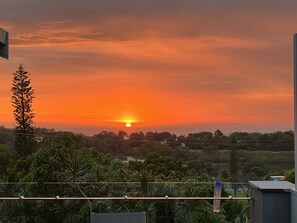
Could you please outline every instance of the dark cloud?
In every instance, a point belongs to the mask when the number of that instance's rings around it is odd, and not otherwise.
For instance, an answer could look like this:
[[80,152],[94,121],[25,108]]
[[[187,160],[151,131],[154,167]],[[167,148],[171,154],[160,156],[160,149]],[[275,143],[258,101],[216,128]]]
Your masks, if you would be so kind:
[[[1,0],[0,21],[13,25],[17,28],[12,30],[15,34],[32,34],[41,29],[54,29],[66,27],[70,25],[73,29],[84,27],[90,28],[77,33],[73,33],[74,36],[82,35],[102,40],[113,40],[117,41],[134,39],[146,37],[185,37],[190,38],[205,35],[243,36],[251,38],[255,37],[270,38],[281,35],[280,30],[286,27],[286,32],[290,29],[289,24],[296,24],[297,20],[295,13],[297,6],[297,2],[288,0],[286,1],[243,1],[233,0],[225,1],[187,0],[183,1],[177,0],[150,0],[146,1],[132,0],[90,0],[86,1],[78,0],[72,0],[62,1],[54,0],[50,1],[44,0]],[[287,24],[286,26],[280,26],[276,30],[274,24],[278,23]],[[64,20],[73,22],[68,24],[63,23]]]

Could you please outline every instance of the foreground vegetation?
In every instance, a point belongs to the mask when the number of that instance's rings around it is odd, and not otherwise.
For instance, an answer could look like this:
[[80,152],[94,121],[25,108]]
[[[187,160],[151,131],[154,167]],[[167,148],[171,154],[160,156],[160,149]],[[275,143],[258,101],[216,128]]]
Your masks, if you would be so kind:
[[[226,136],[219,130],[214,133],[204,132],[180,136],[166,132],[160,133],[133,133],[129,136],[124,132],[115,133],[109,132],[102,132],[91,137],[80,134],[74,134],[70,132],[58,132],[46,129],[35,129],[35,139],[34,152],[25,156],[20,154],[14,149],[15,138],[12,130],[1,127],[0,142],[0,176],[2,181],[0,190],[1,196],[67,196],[71,197],[112,196],[213,196],[213,179],[220,179],[224,181],[246,182],[250,180],[265,179],[274,174],[282,175],[289,169],[293,167],[293,132],[281,132],[265,134],[259,133],[236,133]],[[89,212],[139,211],[147,211],[149,222],[164,223],[178,222],[182,223],[201,222],[248,222],[248,204],[243,202],[227,201],[223,202],[220,214],[213,213],[211,201],[188,201],[184,200],[172,201],[72,201],[1,201],[0,206],[0,222],[89,222]],[[247,191],[231,184],[233,190],[223,190],[224,195],[231,193],[244,196]],[[178,184],[171,182],[184,182]]]

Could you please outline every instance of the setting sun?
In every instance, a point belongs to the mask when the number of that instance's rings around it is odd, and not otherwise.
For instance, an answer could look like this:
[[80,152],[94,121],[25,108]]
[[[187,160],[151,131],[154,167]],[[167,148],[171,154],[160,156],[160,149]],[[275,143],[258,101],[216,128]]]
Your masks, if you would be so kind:
[[126,128],[131,128],[133,123],[137,122],[136,121],[135,119],[128,118],[124,118],[126,119],[117,120],[117,122],[122,123],[124,123]]

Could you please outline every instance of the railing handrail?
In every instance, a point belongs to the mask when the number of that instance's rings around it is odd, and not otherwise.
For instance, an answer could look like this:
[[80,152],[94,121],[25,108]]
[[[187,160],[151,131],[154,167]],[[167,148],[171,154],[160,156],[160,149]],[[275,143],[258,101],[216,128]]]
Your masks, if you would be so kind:
[[18,197],[0,197],[0,200],[251,200],[251,197],[235,197],[231,196],[225,197],[184,197],[186,196],[180,197],[173,197],[167,196],[151,197],[149,196],[145,197],[133,197],[128,196],[114,197],[62,197],[58,196],[52,197],[30,197],[20,196]]

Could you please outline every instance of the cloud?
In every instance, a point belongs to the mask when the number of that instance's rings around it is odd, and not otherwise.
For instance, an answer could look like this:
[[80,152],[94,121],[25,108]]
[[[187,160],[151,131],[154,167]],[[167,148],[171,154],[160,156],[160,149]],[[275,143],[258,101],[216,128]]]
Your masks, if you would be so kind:
[[[123,41],[147,38],[196,38],[200,36],[233,36],[243,38],[259,38],[270,40],[290,33],[296,24],[295,9],[297,9],[297,3],[289,0],[287,5],[282,2],[272,1],[267,2],[249,1],[204,1],[154,0],[146,1],[130,0],[126,1],[118,0],[91,0],[83,2],[79,0],[71,1],[52,1],[40,0],[16,1],[4,0],[1,4],[0,15],[1,21],[10,24],[18,25],[11,31],[17,36],[16,45],[23,39],[26,43],[30,44],[29,40],[36,41],[46,40],[50,43],[57,44],[64,43],[63,37],[67,37],[69,42],[89,40],[104,40]],[[50,39],[43,38],[45,33],[57,34]],[[71,21],[71,23],[65,24],[65,21]],[[64,28],[66,33],[62,36]],[[275,28],[276,23],[278,28]]]

